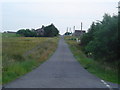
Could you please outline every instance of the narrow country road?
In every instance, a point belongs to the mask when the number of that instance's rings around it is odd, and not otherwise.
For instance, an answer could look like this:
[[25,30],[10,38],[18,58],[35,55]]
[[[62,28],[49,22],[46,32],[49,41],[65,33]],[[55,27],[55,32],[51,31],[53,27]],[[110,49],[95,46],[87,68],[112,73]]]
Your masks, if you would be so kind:
[[50,59],[45,62],[37,68],[31,72],[8,84],[3,87],[8,88],[107,88],[101,81],[100,79],[95,76],[91,74],[82,67],[73,56],[73,55],[69,49],[67,44],[65,42],[62,36],[59,42],[57,50],[55,52]]

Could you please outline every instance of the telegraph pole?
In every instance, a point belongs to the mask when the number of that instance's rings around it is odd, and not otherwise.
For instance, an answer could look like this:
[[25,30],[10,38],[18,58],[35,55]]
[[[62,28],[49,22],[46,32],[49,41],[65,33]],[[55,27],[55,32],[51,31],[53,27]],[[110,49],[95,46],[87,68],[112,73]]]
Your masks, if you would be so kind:
[[82,30],[82,21],[81,23],[81,32]]
[[[118,3],[118,31],[120,28],[120,0]],[[118,33],[120,32],[119,30]]]
[[66,35],[68,34],[68,28],[67,26]]
[[120,0],[118,3],[118,14],[120,14]]
[[[119,32],[120,27],[120,0],[118,3],[118,34],[120,31]],[[119,39],[120,41],[120,38]]]

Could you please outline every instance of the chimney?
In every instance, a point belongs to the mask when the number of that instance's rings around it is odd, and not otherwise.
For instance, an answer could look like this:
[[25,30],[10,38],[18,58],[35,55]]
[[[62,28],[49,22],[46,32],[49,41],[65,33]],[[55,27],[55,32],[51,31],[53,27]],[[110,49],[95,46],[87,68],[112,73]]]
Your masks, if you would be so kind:
[[70,27],[69,32],[71,32],[71,28]]
[[73,32],[75,32],[75,25],[73,28]]
[[68,28],[67,26],[67,31],[65,32],[68,32]]

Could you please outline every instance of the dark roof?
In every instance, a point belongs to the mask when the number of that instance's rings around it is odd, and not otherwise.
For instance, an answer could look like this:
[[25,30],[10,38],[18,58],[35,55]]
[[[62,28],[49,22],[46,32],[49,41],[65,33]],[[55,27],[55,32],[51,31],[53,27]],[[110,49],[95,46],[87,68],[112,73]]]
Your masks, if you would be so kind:
[[84,30],[75,30],[75,32],[87,32]]
[[7,31],[7,33],[17,33],[12,31],[11,31]]
[[40,31],[44,29],[42,28],[38,28],[40,29],[36,29],[36,31]]

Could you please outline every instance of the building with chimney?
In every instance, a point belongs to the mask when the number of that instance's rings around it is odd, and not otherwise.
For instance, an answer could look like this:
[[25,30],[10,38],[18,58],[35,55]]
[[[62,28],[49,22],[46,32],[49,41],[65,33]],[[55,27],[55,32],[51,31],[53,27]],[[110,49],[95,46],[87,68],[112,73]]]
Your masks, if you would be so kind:
[[84,34],[85,33],[87,32],[84,30],[75,30],[75,33],[74,31],[73,36],[80,36]]
[[37,34],[37,36],[44,36],[44,26],[41,26],[43,27],[35,30]]
[[74,31],[73,36],[80,36],[84,34],[85,33],[87,32],[84,30],[82,30],[83,25],[81,21],[81,30],[75,30],[75,26],[73,27]]

